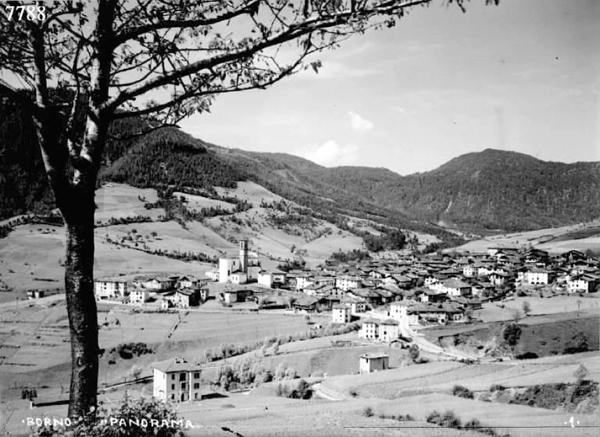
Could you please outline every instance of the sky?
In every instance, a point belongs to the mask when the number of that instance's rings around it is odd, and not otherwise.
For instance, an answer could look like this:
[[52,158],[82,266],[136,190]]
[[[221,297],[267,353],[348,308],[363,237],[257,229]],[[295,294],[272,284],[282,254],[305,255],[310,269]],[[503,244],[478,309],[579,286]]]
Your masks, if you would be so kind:
[[544,160],[568,162],[600,160],[600,2],[595,0],[501,0],[500,6],[484,6],[484,0],[473,0],[464,14],[455,6],[447,7],[437,3],[427,8],[415,8],[396,27],[356,36],[338,49],[318,54],[324,66],[320,72],[305,71],[267,89],[217,97],[210,113],[198,114],[182,122],[181,127],[192,135],[222,146],[269,152],[284,152],[304,157],[324,166],[359,165],[388,168],[403,175],[430,170],[459,155],[491,148],[519,151]]

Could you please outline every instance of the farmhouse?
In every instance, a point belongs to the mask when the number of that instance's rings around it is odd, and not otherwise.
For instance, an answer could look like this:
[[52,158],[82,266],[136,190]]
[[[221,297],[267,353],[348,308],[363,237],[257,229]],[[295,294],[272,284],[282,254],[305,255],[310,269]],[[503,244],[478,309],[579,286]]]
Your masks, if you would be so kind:
[[109,279],[94,280],[94,288],[95,296],[96,300],[112,299],[121,297],[125,297],[127,294],[127,282],[117,280]]
[[372,353],[369,353],[361,355],[359,363],[359,369],[360,373],[370,373],[389,369],[389,355],[381,353],[379,354]]
[[192,400],[201,399],[200,384],[200,378],[201,370],[198,365],[193,365],[180,358],[176,358],[168,361],[155,364],[153,370],[153,396],[158,399],[163,401],[180,402]]

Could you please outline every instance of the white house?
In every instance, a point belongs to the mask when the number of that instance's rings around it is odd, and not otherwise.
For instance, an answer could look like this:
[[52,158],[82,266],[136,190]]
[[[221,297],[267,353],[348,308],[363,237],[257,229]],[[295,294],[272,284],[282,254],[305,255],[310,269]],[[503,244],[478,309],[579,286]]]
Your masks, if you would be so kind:
[[398,339],[400,334],[398,321],[392,319],[388,319],[380,322],[378,328],[378,340],[385,342],[390,342]]
[[334,305],[332,309],[332,323],[347,323],[351,321],[351,307],[347,305]]
[[520,279],[522,283],[532,285],[547,285],[553,280],[552,273],[544,269],[539,269],[535,268],[527,271],[518,273],[518,279]]
[[94,291],[96,300],[112,299],[127,296],[127,282],[109,279],[105,279],[101,280],[94,280]]
[[575,275],[573,276],[567,276],[567,289],[569,293],[583,292],[588,293],[594,291],[597,283],[598,283],[598,278],[587,275]]
[[373,320],[363,320],[361,328],[359,332],[359,337],[370,340],[376,340],[378,337],[378,325],[377,321]]
[[361,284],[361,278],[357,276],[342,275],[336,278],[335,287],[340,289],[346,291],[353,289],[359,288]]
[[473,265],[469,264],[464,266],[462,272],[463,272],[463,276],[468,277],[474,277],[476,274],[476,269]]
[[171,360],[155,364],[153,371],[153,396],[157,399],[164,401],[179,402],[201,399],[200,382],[200,378],[201,370],[199,366],[188,363],[185,360],[176,358]]
[[270,271],[262,270],[258,272],[257,278],[258,284],[264,287],[270,288],[276,285],[284,285],[286,281],[286,273],[282,271],[276,270]]
[[213,281],[219,281],[220,274],[219,269],[211,269],[205,273],[206,277]]
[[149,299],[149,291],[145,289],[138,288],[133,290],[132,290],[129,297],[129,303],[134,304],[142,304],[148,301]]

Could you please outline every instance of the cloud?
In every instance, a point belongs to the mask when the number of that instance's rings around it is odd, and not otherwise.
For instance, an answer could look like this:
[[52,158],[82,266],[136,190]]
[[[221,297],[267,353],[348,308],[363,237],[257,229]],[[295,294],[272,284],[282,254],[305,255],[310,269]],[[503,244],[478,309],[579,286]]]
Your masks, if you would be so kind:
[[352,127],[355,131],[361,132],[365,132],[370,130],[374,128],[374,123],[370,121],[365,119],[358,114],[350,110],[348,113]]
[[358,163],[358,146],[351,144],[340,145],[334,140],[329,140],[319,145],[310,145],[295,151],[296,154],[323,166],[328,167],[332,167],[344,165],[354,165]]

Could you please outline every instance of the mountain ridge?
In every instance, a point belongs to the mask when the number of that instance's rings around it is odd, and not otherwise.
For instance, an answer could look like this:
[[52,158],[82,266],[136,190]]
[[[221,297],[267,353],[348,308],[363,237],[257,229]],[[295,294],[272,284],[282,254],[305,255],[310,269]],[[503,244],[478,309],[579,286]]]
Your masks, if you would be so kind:
[[[600,217],[600,162],[561,163],[541,160],[523,153],[489,148],[461,155],[432,170],[403,176],[384,167],[344,166],[328,168],[301,157],[281,152],[257,152],[219,146],[194,137],[177,128],[168,127],[128,140],[111,139],[106,148],[100,181],[115,181],[146,188],[187,187],[214,190],[215,186],[234,187],[237,181],[246,180],[254,182],[283,197],[310,208],[333,222],[340,221],[344,215],[373,220],[384,226],[420,231],[452,238],[445,228],[449,226],[470,233],[530,230],[587,221]],[[0,219],[30,211],[39,212],[52,206],[52,199],[31,129],[30,115],[11,104],[3,103],[0,107],[0,155],[4,158],[0,164]],[[144,121],[132,120],[113,125],[112,132],[126,135],[143,127]]]

